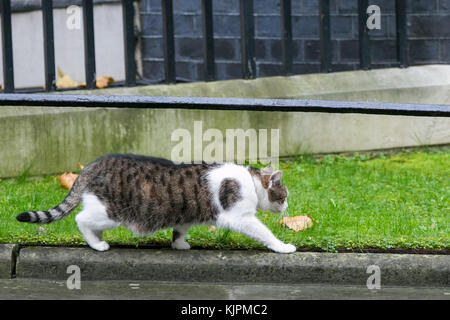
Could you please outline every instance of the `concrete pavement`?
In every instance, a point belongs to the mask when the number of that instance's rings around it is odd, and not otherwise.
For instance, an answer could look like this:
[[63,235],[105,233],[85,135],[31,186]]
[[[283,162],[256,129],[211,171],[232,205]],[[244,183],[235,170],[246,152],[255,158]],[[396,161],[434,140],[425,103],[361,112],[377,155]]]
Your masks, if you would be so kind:
[[382,286],[439,287],[450,287],[450,255],[389,254],[369,253],[336,253],[300,252],[286,255],[260,250],[198,250],[178,251],[167,248],[161,249],[134,249],[114,247],[106,252],[97,252],[87,247],[20,247],[12,245],[0,245],[0,278],[7,279],[14,277],[20,279],[66,280],[73,271],[67,270],[71,266],[79,269],[81,278],[85,281],[133,280],[146,281],[168,281],[194,283],[236,283],[259,284],[263,283],[284,284],[316,284],[365,286],[371,276],[374,284],[374,277],[378,277]]

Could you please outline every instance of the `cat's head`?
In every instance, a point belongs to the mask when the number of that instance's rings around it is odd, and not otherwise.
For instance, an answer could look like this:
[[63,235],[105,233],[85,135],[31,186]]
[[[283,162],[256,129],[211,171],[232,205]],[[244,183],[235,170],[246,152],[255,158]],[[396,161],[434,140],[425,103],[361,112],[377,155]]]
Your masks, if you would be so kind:
[[282,172],[278,170],[274,172],[271,166],[266,167],[266,168],[258,170],[259,169],[250,168],[250,172],[257,183],[256,189],[258,197],[258,209],[267,210],[276,213],[282,213],[288,208],[287,198],[289,193],[287,187],[282,182]]

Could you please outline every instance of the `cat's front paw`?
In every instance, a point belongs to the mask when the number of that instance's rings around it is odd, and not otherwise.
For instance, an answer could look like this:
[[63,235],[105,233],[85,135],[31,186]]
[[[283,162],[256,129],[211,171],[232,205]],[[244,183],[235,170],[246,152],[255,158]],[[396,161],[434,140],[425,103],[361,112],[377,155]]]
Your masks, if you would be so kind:
[[92,248],[98,251],[105,251],[109,250],[110,247],[108,243],[104,241],[101,241],[95,244],[91,245]]
[[188,250],[190,249],[190,245],[186,241],[180,242],[182,241],[176,241],[172,243],[172,248],[178,250]]
[[278,253],[292,253],[296,251],[296,247],[294,245],[290,244],[284,244],[285,243],[272,247],[270,247],[270,249]]

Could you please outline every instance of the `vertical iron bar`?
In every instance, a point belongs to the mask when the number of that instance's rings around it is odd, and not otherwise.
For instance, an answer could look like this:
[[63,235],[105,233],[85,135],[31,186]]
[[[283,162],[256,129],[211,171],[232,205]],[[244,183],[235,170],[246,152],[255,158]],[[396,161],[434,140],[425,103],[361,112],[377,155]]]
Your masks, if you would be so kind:
[[14,92],[15,87],[14,82],[13,52],[12,37],[11,14],[11,4],[10,0],[1,0],[1,9],[2,31],[3,72],[3,86],[4,84],[3,92],[10,93]]
[[134,22],[134,10],[133,1],[127,0],[122,0],[123,25],[124,39],[124,47],[125,69],[125,86],[136,86],[136,72],[135,49]]
[[240,0],[240,19],[241,41],[241,54],[242,76],[245,79],[252,79],[256,78],[255,46],[254,35],[254,27],[253,4],[253,0]]
[[408,52],[407,25],[407,21],[406,8],[407,4],[406,0],[396,0],[396,27],[397,49],[397,57],[399,61],[399,67],[403,68],[408,66]]
[[292,33],[291,10],[291,0],[281,0],[280,4],[280,8],[282,32],[282,56],[283,70],[285,75],[292,74],[292,62],[293,64],[292,57]]
[[54,38],[53,9],[53,0],[42,1],[43,27],[44,51],[44,57],[45,79],[45,87],[46,91],[55,91],[56,87],[55,77],[55,61]]
[[172,0],[161,0],[163,28],[162,27],[163,37],[164,65],[165,71],[165,81],[168,83],[176,83],[175,53],[174,46],[174,34],[173,11],[173,5]]
[[358,0],[358,14],[359,36],[359,48],[360,64],[360,68],[366,70],[370,69],[370,63],[371,65],[370,56],[370,42],[369,38],[367,24],[366,26],[368,15],[367,17],[368,0]]
[[83,0],[83,15],[84,37],[84,47],[85,71],[86,89],[92,89],[96,88],[96,71],[95,54],[94,31],[93,8],[93,0]]
[[215,72],[214,51],[213,24],[212,0],[202,0],[202,7],[203,29],[203,44],[204,66],[204,81],[211,81],[215,80]]
[[323,73],[332,72],[332,50],[331,39],[330,16],[330,0],[319,0],[319,15],[320,37],[320,52],[321,72]]

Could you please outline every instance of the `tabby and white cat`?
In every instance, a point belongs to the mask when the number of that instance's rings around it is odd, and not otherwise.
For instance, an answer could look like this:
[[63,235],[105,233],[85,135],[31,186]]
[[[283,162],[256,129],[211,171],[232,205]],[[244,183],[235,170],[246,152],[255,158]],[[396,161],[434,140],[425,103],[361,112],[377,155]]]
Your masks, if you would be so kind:
[[73,211],[83,201],[83,209],[75,218],[79,229],[89,246],[98,251],[108,250],[110,245],[101,239],[103,231],[124,225],[137,234],[148,234],[164,228],[173,227],[173,240],[172,247],[176,249],[190,249],[189,245],[184,238],[190,226],[198,224],[214,224],[220,228],[224,228],[239,232],[263,244],[275,252],[284,253],[294,253],[296,248],[277,239],[272,233],[255,215],[257,209],[267,210],[277,213],[286,211],[288,191],[281,181],[282,171],[273,171],[270,166],[262,170],[228,163],[224,164],[176,164],[166,159],[132,155],[106,155],[89,164],[83,169],[66,198],[57,206],[47,211],[32,211],[19,214],[17,220],[23,222],[46,224],[63,218]]

